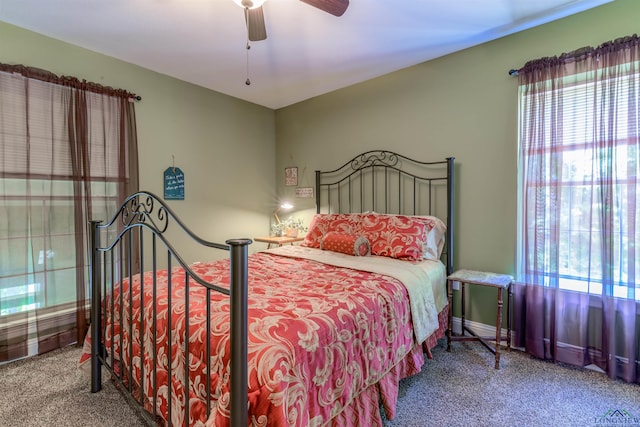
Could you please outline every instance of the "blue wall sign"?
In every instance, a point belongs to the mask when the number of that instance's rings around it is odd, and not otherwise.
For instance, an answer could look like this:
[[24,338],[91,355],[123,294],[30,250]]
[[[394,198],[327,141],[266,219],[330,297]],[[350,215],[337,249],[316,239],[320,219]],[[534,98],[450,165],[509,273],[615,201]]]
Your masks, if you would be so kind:
[[180,168],[174,167],[168,167],[164,172],[164,199],[169,200],[184,200],[184,174]]

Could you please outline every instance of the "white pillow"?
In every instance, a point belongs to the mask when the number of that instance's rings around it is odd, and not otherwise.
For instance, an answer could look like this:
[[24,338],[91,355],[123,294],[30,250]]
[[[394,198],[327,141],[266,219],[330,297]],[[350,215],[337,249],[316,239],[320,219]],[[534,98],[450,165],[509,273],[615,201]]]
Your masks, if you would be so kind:
[[439,218],[432,216],[420,216],[420,218],[425,218],[433,221],[433,226],[427,233],[423,257],[424,259],[439,260],[441,256],[444,247],[446,236],[446,224]]

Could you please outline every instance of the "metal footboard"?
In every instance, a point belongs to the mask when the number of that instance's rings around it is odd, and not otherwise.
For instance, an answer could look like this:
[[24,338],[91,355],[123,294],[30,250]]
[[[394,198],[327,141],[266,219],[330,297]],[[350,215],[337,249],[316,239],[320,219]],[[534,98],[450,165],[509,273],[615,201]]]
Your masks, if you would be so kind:
[[[128,197],[110,221],[104,224],[100,221],[90,221],[90,247],[91,327],[91,392],[98,392],[102,387],[102,367],[106,367],[127,399],[141,409],[140,414],[150,423],[155,424],[159,417],[157,413],[156,354],[157,331],[155,327],[156,305],[152,307],[153,355],[153,371],[149,377],[153,394],[148,403],[153,409],[151,414],[144,410],[144,366],[143,362],[144,346],[141,347],[139,364],[140,378],[139,391],[135,383],[133,369],[133,349],[129,348],[128,354],[131,360],[118,362],[108,356],[104,339],[106,335],[106,315],[115,313],[108,313],[103,297],[113,295],[114,287],[128,278],[130,286],[136,274],[151,270],[153,279],[153,298],[155,298],[156,273],[161,269],[171,270],[174,261],[185,270],[185,287],[194,282],[206,288],[207,308],[206,328],[210,330],[211,292],[218,292],[229,296],[231,311],[230,316],[231,426],[247,426],[248,420],[247,327],[248,247],[251,239],[231,239],[222,244],[207,241],[197,236],[183,224],[175,214],[154,194],[147,192],[138,192]],[[229,289],[204,280],[191,270],[168,239],[167,233],[168,229],[179,230],[200,245],[228,252],[230,259],[230,285]],[[207,394],[206,401],[208,419],[211,405],[210,384],[211,361],[210,346],[210,334],[206,333]],[[172,374],[184,375],[185,402],[189,402],[189,363],[185,363],[185,373],[171,373],[171,363],[168,368],[169,382]],[[185,335],[189,333],[189,292],[185,292]],[[132,322],[140,322],[140,331],[145,331],[143,309],[135,320],[131,311],[125,314]],[[189,341],[186,336],[183,353],[189,355]],[[168,404],[167,421],[171,425],[171,404]],[[185,408],[185,424],[189,419],[189,404]],[[172,387],[168,387],[168,403],[172,398]],[[144,306],[142,299],[145,293],[140,291],[140,307]],[[120,358],[125,353],[120,340]],[[144,261],[149,259],[151,265],[147,268]],[[170,345],[168,360],[172,360]],[[169,273],[169,290],[171,287],[171,277]],[[141,276],[140,287],[145,286]],[[115,342],[111,342],[109,348],[114,348]],[[158,246],[164,246],[165,250],[158,250]]]

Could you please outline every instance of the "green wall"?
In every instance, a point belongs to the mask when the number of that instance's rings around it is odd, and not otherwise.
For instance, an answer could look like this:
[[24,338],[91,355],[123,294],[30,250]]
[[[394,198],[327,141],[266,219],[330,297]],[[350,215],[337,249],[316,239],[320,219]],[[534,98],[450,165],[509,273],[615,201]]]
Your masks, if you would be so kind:
[[[269,219],[275,201],[275,111],[212,91],[106,56],[0,22],[0,62],[8,64],[22,64],[46,69],[60,75],[68,75],[133,92],[143,97],[142,101],[136,103],[136,109],[140,165],[140,187],[163,197],[163,171],[174,163],[185,173],[185,201],[169,201],[171,208],[175,210],[192,230],[206,238],[224,242],[227,238],[263,236],[269,230]],[[187,260],[192,261],[225,255],[204,254],[185,242],[183,249]],[[253,244],[250,250],[262,249],[261,244]]]
[[[279,192],[284,197],[292,197],[291,189],[281,185],[284,166],[295,166],[307,172],[302,185],[311,184],[314,169],[334,169],[352,156],[369,149],[388,149],[422,160],[442,159],[448,156],[456,157],[456,199],[455,267],[515,274],[517,179],[517,79],[508,75],[508,69],[521,67],[528,60],[555,55],[589,45],[595,46],[612,39],[637,32],[640,2],[636,0],[618,0],[595,9],[396,72],[287,107],[276,112],[277,168]],[[480,323],[495,324],[495,291],[479,289],[473,293],[474,301],[467,303],[467,316]]]
[[[517,145],[517,79],[507,76],[508,69],[521,67],[527,60],[554,55],[638,32],[639,0],[618,0],[604,6],[390,74],[275,111],[246,102],[0,22],[0,62],[34,66],[135,92],[144,98],[136,106],[139,136],[141,187],[162,195],[162,171],[172,163],[172,155],[186,175],[186,200],[169,202],[193,230],[215,241],[239,236],[254,237],[268,233],[270,215],[278,197],[293,199],[293,188],[283,186],[284,167],[298,166],[299,186],[312,186],[316,169],[334,168],[353,155],[369,149],[387,149],[424,160],[456,156],[456,267],[515,273]],[[471,320],[489,324],[494,323],[495,294],[476,290],[466,313]],[[314,209],[313,200],[293,200],[301,215],[310,216]],[[188,260],[202,259],[201,253],[188,251]],[[252,251],[265,248],[254,243]]]

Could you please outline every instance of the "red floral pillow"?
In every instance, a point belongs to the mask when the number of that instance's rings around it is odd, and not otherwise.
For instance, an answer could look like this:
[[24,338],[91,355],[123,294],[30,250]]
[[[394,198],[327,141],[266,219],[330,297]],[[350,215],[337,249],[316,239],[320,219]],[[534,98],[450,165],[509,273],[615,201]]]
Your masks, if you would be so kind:
[[304,240],[300,245],[313,248],[320,248],[323,237],[328,233],[332,231],[347,234],[354,234],[359,235],[360,214],[315,214],[310,224]]
[[371,214],[367,214],[362,216],[361,227],[362,234],[369,240],[371,247],[371,254],[376,255],[409,260],[421,260],[423,257],[426,237],[428,228],[426,222],[412,217],[401,215]]
[[348,255],[361,256],[366,256],[370,255],[370,245],[366,237],[353,234],[348,234],[331,231],[325,234],[321,242],[321,249],[330,251],[343,253]]

